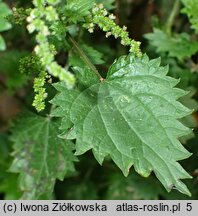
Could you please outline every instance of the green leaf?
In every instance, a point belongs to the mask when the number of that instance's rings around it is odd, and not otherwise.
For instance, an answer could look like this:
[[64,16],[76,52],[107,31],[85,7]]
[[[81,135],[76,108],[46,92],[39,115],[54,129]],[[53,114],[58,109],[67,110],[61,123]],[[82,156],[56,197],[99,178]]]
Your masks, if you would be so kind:
[[198,8],[198,1],[196,0],[182,0],[182,2],[184,5],[184,7],[182,11],[183,13],[187,14],[192,25],[192,28],[195,29],[196,33],[198,33],[198,12],[197,14]]
[[[100,65],[98,64],[103,64],[104,62],[103,58],[103,54],[97,50],[92,47],[85,44],[82,44],[80,47],[93,64]],[[69,64],[73,66],[85,67],[84,66],[84,62],[80,57],[78,53],[73,54],[73,52],[70,56],[69,60]]]
[[[73,133],[75,134],[75,131],[72,129],[70,129],[72,127],[72,123],[69,116],[70,109],[74,100],[79,94],[79,90],[82,91],[86,89],[90,86],[96,83],[98,83],[98,78],[89,68],[83,67],[85,68],[75,67],[74,69],[76,73],[78,90],[73,88],[72,93],[70,90],[66,89],[65,90],[66,86],[64,82],[60,82],[53,85],[60,93],[58,96],[51,101],[57,107],[51,112],[51,116],[58,117],[62,117],[62,119],[61,124],[59,129],[62,130],[66,131],[68,128],[70,135]],[[67,137],[69,135],[64,133],[62,134]]]
[[91,9],[94,3],[94,0],[80,0],[82,1],[76,0],[68,0],[66,5],[63,9],[64,13],[64,15],[68,17],[68,21],[75,23],[80,20],[84,17],[88,15],[89,13],[89,9]]
[[75,67],[73,68],[76,74],[77,80],[78,89],[83,90],[85,89],[91,85],[96,84],[94,83],[98,83],[98,78],[94,72],[90,69],[88,67],[84,66],[84,68],[80,67]]
[[68,135],[72,130],[72,138],[76,137],[76,155],[80,155],[91,149],[96,159],[101,165],[105,157],[109,155],[126,176],[128,175],[130,167],[133,165],[136,171],[142,176],[147,177],[153,171],[157,177],[169,192],[173,187],[183,193],[190,194],[187,188],[180,179],[190,178],[189,174],[183,169],[177,161],[187,158],[192,154],[186,151],[177,138],[191,132],[177,120],[187,115],[192,112],[176,100],[187,93],[174,87],[179,81],[166,75],[169,69],[166,67],[160,67],[160,59],[155,59],[150,61],[146,55],[141,58],[136,58],[131,54],[120,58],[109,68],[106,80],[101,82],[93,83],[83,91],[76,90],[72,91],[68,91],[64,85],[57,85],[56,87],[61,93],[53,99],[52,103],[59,106],[53,114],[63,118],[62,129],[68,130]]
[[87,56],[91,61],[92,63],[97,65],[102,64],[104,63],[103,56],[103,54],[94,48],[85,44],[84,44],[81,46],[83,51],[85,52]]
[[[190,93],[186,95],[179,100],[187,107],[191,109],[195,112],[197,112],[198,108],[198,103],[193,97],[196,93],[196,89],[194,88],[188,88],[189,92]],[[188,127],[192,128],[196,128],[197,124],[196,120],[192,114],[187,116],[186,116],[180,120],[180,121]],[[181,143],[185,143],[190,139],[191,139],[195,136],[193,132],[193,130],[191,133],[187,135],[180,138],[180,140],[183,142]]]
[[14,143],[14,153],[13,151],[14,160],[10,168],[10,171],[20,173],[20,187],[23,192],[23,199],[46,199],[52,198],[52,193],[56,178],[62,180],[68,172],[74,171],[74,167],[73,162],[76,160],[72,153],[73,147],[71,142],[63,140],[57,137],[58,133],[58,126],[56,122],[53,122],[51,118],[47,117],[46,118],[34,115],[29,115],[28,117],[24,117],[18,121],[13,130],[12,140]]
[[167,34],[161,30],[156,28],[155,27],[153,33],[149,33],[145,34],[145,38],[147,38],[152,46],[156,47],[156,51],[159,53],[163,52],[167,52],[169,56],[174,57],[175,57],[180,60],[182,60],[188,57],[190,57],[198,51],[198,42],[194,41],[191,41],[190,37],[187,33],[183,33],[179,34],[174,37],[172,37]]

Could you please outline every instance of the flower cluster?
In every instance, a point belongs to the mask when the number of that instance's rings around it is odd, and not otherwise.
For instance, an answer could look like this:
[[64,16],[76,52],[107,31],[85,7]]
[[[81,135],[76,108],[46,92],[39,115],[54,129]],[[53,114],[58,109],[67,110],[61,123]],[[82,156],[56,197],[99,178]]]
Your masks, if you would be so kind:
[[106,37],[108,37],[112,35],[116,38],[120,38],[121,40],[121,44],[125,46],[130,46],[130,52],[132,52],[136,55],[139,56],[143,55],[142,54],[140,50],[140,42],[138,42],[130,38],[129,37],[129,33],[125,30],[127,30],[126,26],[120,27],[113,21],[117,18],[112,14],[109,14],[105,8],[104,9],[103,4],[98,4],[100,5],[95,5],[92,10],[92,15],[88,18],[88,22],[84,24],[84,27],[87,28],[90,33],[93,33],[95,25],[98,25],[105,33],[106,31]]
[[56,52],[55,47],[50,44],[48,40],[48,36],[52,34],[48,25],[52,25],[57,22],[59,21],[59,19],[58,14],[56,10],[53,6],[60,2],[58,1],[60,0],[34,0],[33,2],[35,7],[27,18],[28,24],[27,28],[30,33],[37,31],[36,39],[37,43],[37,45],[34,50],[40,59],[41,62],[45,69],[52,75],[57,77],[61,80],[65,82],[69,88],[73,87],[75,80],[74,75],[72,74],[64,68],[57,64],[58,63],[54,60],[54,56]]
[[22,8],[17,8],[13,7],[12,10],[12,14],[8,15],[6,18],[10,23],[20,25],[24,25],[22,24],[26,23],[26,19],[28,15],[29,16],[31,10],[30,8],[26,9]]
[[53,26],[53,24],[58,22],[59,20],[58,14],[54,6],[59,3],[59,0],[33,0],[33,5],[34,3],[35,8],[31,10],[30,14],[27,18],[28,25],[27,28],[30,33],[37,31],[36,40],[37,44],[34,50],[36,54],[39,58],[39,61],[43,67],[43,70],[41,70],[38,77],[34,81],[34,87],[35,97],[33,102],[33,106],[38,110],[36,111],[42,111],[45,107],[44,101],[47,96],[44,86],[46,79],[47,75],[46,70],[50,74],[58,78],[66,83],[68,88],[72,88],[75,82],[74,74],[72,74],[64,68],[63,68],[56,62],[54,57],[56,53],[55,47],[51,44],[50,44],[47,37],[53,34],[50,30],[49,25]]
[[47,74],[45,71],[46,70],[44,70],[39,73],[39,76],[34,79],[34,87],[33,85],[35,95],[34,100],[32,105],[33,105],[39,113],[41,111],[44,110],[45,106],[45,102],[44,101],[47,97],[46,89],[44,87],[45,82]]
[[28,74],[32,74],[32,73],[37,76],[34,80],[34,84],[33,86],[35,95],[34,98],[33,104],[32,104],[36,109],[39,112],[45,109],[45,104],[44,100],[46,99],[47,95],[46,91],[44,87],[45,82],[49,75],[48,76],[43,66],[42,65],[38,56],[34,54],[33,54],[29,56],[26,56],[20,59],[19,71],[22,73]]
[[28,55],[24,57],[22,57],[19,61],[19,69],[20,73],[31,75],[32,75],[32,73],[37,76],[40,71],[45,69],[44,68],[43,66],[42,66],[38,56],[34,54],[29,54],[31,55]]

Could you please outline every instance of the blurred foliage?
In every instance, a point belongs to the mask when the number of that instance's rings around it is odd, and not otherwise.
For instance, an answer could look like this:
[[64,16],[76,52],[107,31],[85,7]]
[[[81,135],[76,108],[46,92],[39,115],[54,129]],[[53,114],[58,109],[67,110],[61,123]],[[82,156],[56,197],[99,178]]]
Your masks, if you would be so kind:
[[10,92],[16,91],[18,89],[24,86],[27,82],[28,78],[27,74],[23,73],[20,70],[20,60],[27,55],[28,52],[25,51],[11,50],[6,51],[8,52],[0,53],[0,63],[1,67],[0,69],[0,73],[4,75],[5,80],[5,84]]
[[[53,195],[55,199],[198,199],[198,101],[198,24],[197,20],[198,14],[198,0],[181,0],[177,9],[173,11],[174,1],[168,0],[151,1],[147,0],[122,0],[118,1],[112,0],[97,0],[96,3],[103,3],[106,8],[116,14],[116,22],[122,25],[127,25],[130,34],[132,38],[136,38],[142,42],[142,50],[147,53],[152,57],[156,57],[160,56],[164,65],[168,64],[170,68],[169,76],[180,79],[178,87],[191,92],[180,101],[186,106],[194,110],[193,114],[180,120],[193,129],[193,134],[181,138],[181,140],[187,150],[194,154],[186,160],[182,161],[182,165],[194,179],[184,181],[192,193],[190,198],[176,191],[168,193],[165,190],[159,183],[154,175],[146,179],[138,175],[132,169],[128,177],[124,177],[119,170],[108,157],[105,161],[103,167],[97,164],[94,157],[89,152],[84,155],[79,157],[80,163],[75,162],[76,170],[66,175],[64,181],[56,181]],[[38,73],[39,65],[35,64],[32,52],[35,42],[33,35],[29,35],[26,30],[26,17],[29,12],[22,9],[15,11],[11,15],[11,7],[26,8],[32,7],[32,1],[22,0],[11,1],[7,0],[0,0],[0,94],[1,98],[0,109],[0,123],[2,124],[0,128],[0,191],[2,199],[20,199],[22,192],[19,188],[18,183],[21,180],[18,174],[9,172],[9,167],[13,162],[13,158],[10,154],[13,150],[13,143],[10,139],[10,129],[17,113],[21,113],[25,110],[35,112],[31,105],[33,100],[33,79]],[[55,57],[59,64],[69,68],[76,65],[80,66],[84,64],[82,60],[74,50],[69,51],[70,44],[61,41],[67,31],[74,36],[80,41],[79,45],[89,58],[102,72],[102,74],[106,74],[107,69],[114,59],[127,52],[126,48],[122,46],[112,37],[106,39],[104,34],[98,29],[91,35],[78,26],[72,25],[66,29],[62,26],[54,26],[54,32],[58,31],[62,33],[61,39],[52,36],[49,40],[53,43],[58,51]],[[55,92],[54,88],[50,86],[51,82],[56,82],[57,78],[49,78],[46,85],[48,93],[50,99],[54,96]],[[42,118],[47,116],[49,111],[54,108],[47,102],[47,109],[40,114]],[[7,103],[9,93],[15,99],[6,107],[3,105]],[[73,24],[83,17],[75,17],[70,16]],[[70,8],[62,8],[67,11],[72,8],[76,9],[71,0]],[[172,13],[174,18],[170,23],[167,18]],[[93,1],[89,0],[86,8],[90,8]],[[25,124],[23,124],[23,133],[27,129]],[[167,31],[167,22],[169,22],[170,31]],[[22,139],[19,132],[17,139]],[[80,8],[76,8],[83,13]],[[10,117],[9,113],[14,113]],[[9,15],[8,19],[4,18]]]
[[145,34],[145,38],[146,38],[149,40],[150,44],[151,45],[155,47],[157,52],[160,54],[161,53],[168,53],[169,56],[177,58],[179,60],[183,60],[190,57],[195,54],[198,50],[198,42],[190,40],[190,35],[189,35],[186,33],[182,33],[175,36],[170,36],[161,30],[159,29],[154,28],[153,33],[149,33]]
[[198,12],[197,14],[198,8],[198,1],[196,0],[181,0],[184,5],[183,9],[182,10],[183,13],[187,14],[187,16],[188,16],[191,23],[192,27],[196,32],[197,34],[198,32]]
[[5,194],[5,199],[18,199],[21,195],[21,193],[17,186],[18,184],[18,176],[17,174],[9,173],[9,167],[11,163],[12,159],[9,152],[10,152],[11,148],[11,143],[8,139],[8,135],[5,133],[0,133],[0,193],[1,193]]

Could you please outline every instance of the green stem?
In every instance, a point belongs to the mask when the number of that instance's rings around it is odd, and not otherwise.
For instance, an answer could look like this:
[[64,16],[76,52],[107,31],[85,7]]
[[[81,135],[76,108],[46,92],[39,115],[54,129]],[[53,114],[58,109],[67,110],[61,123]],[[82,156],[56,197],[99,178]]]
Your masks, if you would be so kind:
[[100,80],[103,80],[102,76],[101,76],[96,68],[89,59],[84,52],[78,45],[76,41],[71,37],[69,37],[69,39],[75,49],[79,54],[86,65],[98,76]]
[[178,13],[180,8],[180,0],[176,0],[173,6],[173,8],[170,15],[167,20],[166,25],[166,30],[168,34],[171,34],[171,29],[174,22],[174,20]]

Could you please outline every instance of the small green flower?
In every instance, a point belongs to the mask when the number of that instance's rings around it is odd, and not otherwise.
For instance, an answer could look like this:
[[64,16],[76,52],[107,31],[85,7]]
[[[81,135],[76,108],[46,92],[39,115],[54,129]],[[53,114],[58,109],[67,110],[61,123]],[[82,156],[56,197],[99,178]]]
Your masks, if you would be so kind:
[[[57,26],[57,22],[59,22],[59,19],[58,14],[54,6],[60,2],[59,0],[54,1],[48,0],[35,0],[33,1],[35,8],[31,10],[30,14],[27,18],[28,23],[27,28],[30,33],[37,31],[36,39],[37,43],[37,44],[34,50],[35,52],[39,57],[42,64],[47,71],[52,75],[57,77],[61,80],[65,81],[67,85],[71,87],[73,84],[74,86],[74,81],[73,74],[63,68],[56,63],[54,59],[54,56],[56,53],[54,46],[52,50],[52,47],[48,40],[48,36],[52,35],[54,32],[53,28],[50,27],[53,26]],[[55,70],[51,70],[51,65],[56,65]],[[63,74],[67,74],[68,75],[63,75]]]
[[46,99],[47,95],[46,91],[44,87],[46,76],[47,75],[45,71],[42,70],[39,74],[39,76],[34,79],[34,83],[33,88],[34,88],[35,96],[32,104],[36,109],[39,112],[43,110],[44,110],[45,106],[45,104],[44,100]]
[[115,15],[111,14],[109,14],[102,4],[97,5],[95,4],[92,10],[92,15],[88,17],[87,18],[87,22],[82,26],[86,28],[87,28],[90,33],[93,33],[95,25],[98,25],[105,33],[106,31],[106,37],[113,36],[116,38],[120,38],[121,40],[121,44],[125,46],[130,46],[130,50],[129,51],[133,53],[137,56],[141,56],[142,54],[140,50],[140,42],[138,42],[129,38],[129,34],[128,34],[126,26],[123,26],[122,28],[117,25],[114,21],[116,19]]
[[47,94],[45,91],[44,85],[47,75],[46,70],[50,74],[58,78],[63,81],[67,84],[68,88],[72,88],[75,84],[75,80],[74,75],[64,68],[57,64],[55,60],[56,50],[54,46],[49,43],[48,36],[53,35],[55,30],[57,26],[61,26],[57,11],[55,5],[59,3],[59,0],[33,0],[33,5],[34,3],[35,8],[31,10],[30,14],[26,19],[28,23],[27,28],[30,33],[37,32],[36,39],[37,44],[34,49],[35,53],[39,57],[39,61],[41,62],[43,69],[39,75],[34,81],[34,87],[35,97],[33,102],[33,106],[39,111],[43,110],[45,107],[44,99],[45,100]]

